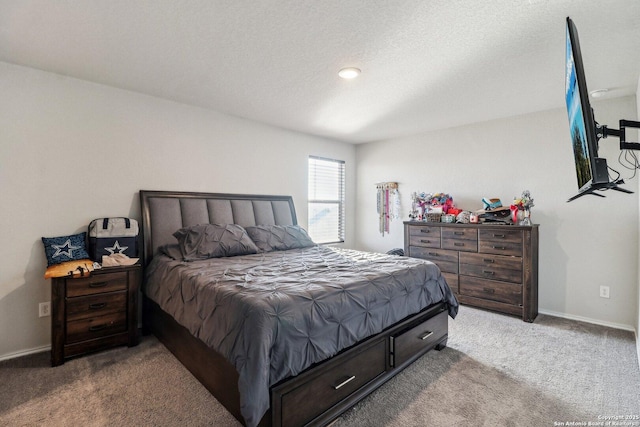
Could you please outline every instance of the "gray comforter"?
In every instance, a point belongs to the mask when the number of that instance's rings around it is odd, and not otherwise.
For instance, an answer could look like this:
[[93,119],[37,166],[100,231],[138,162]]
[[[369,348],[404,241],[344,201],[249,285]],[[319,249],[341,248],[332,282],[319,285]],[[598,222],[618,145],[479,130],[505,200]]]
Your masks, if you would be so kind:
[[425,260],[331,248],[323,245],[308,248],[188,262],[174,260],[164,255],[157,255],[146,270],[145,293],[194,335],[227,358],[238,370],[242,413],[248,426],[256,425],[269,407],[269,387],[281,380],[299,373],[312,364],[331,357],[340,351],[437,302],[448,302],[450,317],[456,317],[458,304],[436,265]]

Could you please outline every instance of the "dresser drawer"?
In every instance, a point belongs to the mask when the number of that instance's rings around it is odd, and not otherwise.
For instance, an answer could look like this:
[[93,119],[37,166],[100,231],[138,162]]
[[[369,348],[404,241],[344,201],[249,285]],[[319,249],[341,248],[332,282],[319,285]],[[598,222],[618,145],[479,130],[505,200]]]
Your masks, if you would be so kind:
[[109,335],[126,331],[127,327],[127,321],[126,310],[114,313],[108,314],[101,316],[67,322],[66,333],[66,344],[102,337]]
[[66,297],[73,297],[108,292],[123,290],[127,289],[127,272],[112,272],[114,273],[98,274],[83,278],[71,279],[66,279]]
[[441,270],[442,271],[442,275],[445,279],[448,285],[454,293],[458,293],[459,292],[458,283],[458,274],[445,272]]
[[522,250],[523,240],[522,231],[518,230],[479,230],[479,252],[484,253],[515,256],[522,256]]
[[466,252],[478,252],[478,240],[447,239],[443,239],[441,245],[443,249],[453,250],[457,251]]
[[427,349],[432,347],[442,339],[447,333],[447,317],[448,313],[444,311],[419,324],[397,334],[391,337],[390,347],[392,354],[392,366],[399,366],[417,354]]
[[381,340],[373,345],[349,358],[338,363],[329,362],[328,370],[320,375],[316,375],[296,388],[282,396],[282,425],[289,426],[300,426],[306,424],[361,387],[386,371],[386,340]]
[[517,284],[461,275],[459,278],[459,284],[460,294],[490,300],[516,305],[522,304],[522,286]]
[[467,252],[477,252],[478,248],[478,234],[476,228],[452,227],[442,227],[442,237],[441,246],[443,249]]
[[467,253],[460,253],[460,274],[468,275],[496,280],[507,281],[517,283],[522,283],[522,259],[518,257],[511,257],[494,255]]
[[424,225],[418,226],[409,226],[409,245],[415,246],[436,248],[440,248],[440,227]]
[[72,321],[92,317],[100,316],[106,314],[125,310],[127,306],[127,295],[126,291],[119,291],[107,293],[71,298],[67,300],[67,321]]
[[412,246],[426,247],[435,248],[440,248],[441,240],[439,236],[433,235],[411,235],[410,237],[409,244]]
[[439,267],[442,272],[453,273],[458,273],[458,252],[432,248],[428,248],[409,246],[409,256],[428,260],[435,263]]
[[435,226],[421,225],[417,226],[413,225],[409,227],[409,236],[420,236],[425,237],[427,236],[440,239],[441,234],[440,227]]
[[461,240],[476,241],[477,243],[478,237],[478,233],[475,228],[453,227],[442,227],[442,240],[450,240],[448,239]]

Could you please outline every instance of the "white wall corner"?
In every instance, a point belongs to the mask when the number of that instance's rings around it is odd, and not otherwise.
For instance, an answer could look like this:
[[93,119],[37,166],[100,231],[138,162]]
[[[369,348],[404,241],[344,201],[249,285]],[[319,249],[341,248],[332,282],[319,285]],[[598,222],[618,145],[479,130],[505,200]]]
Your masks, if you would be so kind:
[[[640,365],[640,259],[638,259],[638,282],[637,303],[636,310],[637,308],[637,313],[635,329],[636,335],[636,344],[639,367]],[[640,122],[640,77],[639,77],[637,86],[636,91],[636,117]],[[640,253],[640,230],[639,232],[638,240],[639,248],[639,255]],[[638,191],[640,191],[640,180],[638,180]],[[640,215],[638,220],[640,224]]]

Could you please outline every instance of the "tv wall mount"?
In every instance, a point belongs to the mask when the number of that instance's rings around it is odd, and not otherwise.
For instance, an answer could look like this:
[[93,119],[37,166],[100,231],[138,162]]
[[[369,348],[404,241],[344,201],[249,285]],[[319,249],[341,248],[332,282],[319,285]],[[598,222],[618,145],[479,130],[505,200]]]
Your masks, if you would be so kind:
[[[620,150],[640,150],[640,143],[636,142],[628,142],[626,139],[626,128],[636,128],[640,129],[640,121],[620,120],[619,125],[620,129],[614,129],[610,128],[605,125],[599,125],[596,121],[596,136],[598,141],[602,138],[606,138],[610,136],[618,137],[620,141]],[[618,179],[612,182],[602,182],[592,184],[590,188],[568,199],[567,202],[570,202],[584,195],[591,194],[600,197],[606,197],[596,192],[610,189],[630,194],[634,192],[617,186],[624,183],[624,179]],[[595,159],[603,161],[598,166],[595,171],[596,175],[606,176],[608,173],[605,159]]]
[[619,125],[620,129],[611,129],[604,125],[599,125],[596,121],[596,133],[597,139],[606,138],[609,136],[619,137],[620,143],[620,150],[640,150],[640,143],[634,142],[626,142],[626,128],[635,128],[640,129],[640,121],[620,120]]

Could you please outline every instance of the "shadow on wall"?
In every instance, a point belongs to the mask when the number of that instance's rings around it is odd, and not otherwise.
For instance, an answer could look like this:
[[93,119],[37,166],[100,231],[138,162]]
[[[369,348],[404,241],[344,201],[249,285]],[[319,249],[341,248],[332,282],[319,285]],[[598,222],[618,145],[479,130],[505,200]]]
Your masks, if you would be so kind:
[[[564,220],[554,213],[549,215],[542,211],[536,212],[535,207],[532,211],[532,219],[535,224],[540,224],[539,231],[539,275],[538,279],[539,287],[539,307],[541,302],[543,303],[542,309],[545,310],[544,303],[553,300],[555,309],[552,311],[564,312],[567,297],[566,284],[568,280],[567,265],[569,258],[557,237],[560,228]],[[553,266],[553,271],[549,270],[548,266]]]
[[33,242],[31,252],[24,271],[23,280],[19,280],[13,286],[9,283],[4,285],[14,288],[0,299],[0,308],[2,339],[0,343],[0,358],[24,351],[28,351],[41,348],[50,345],[51,326],[51,317],[40,318],[38,314],[38,303],[51,300],[51,282],[43,278],[46,267],[46,259],[42,242],[40,239]]

